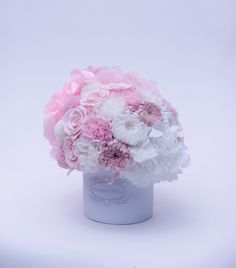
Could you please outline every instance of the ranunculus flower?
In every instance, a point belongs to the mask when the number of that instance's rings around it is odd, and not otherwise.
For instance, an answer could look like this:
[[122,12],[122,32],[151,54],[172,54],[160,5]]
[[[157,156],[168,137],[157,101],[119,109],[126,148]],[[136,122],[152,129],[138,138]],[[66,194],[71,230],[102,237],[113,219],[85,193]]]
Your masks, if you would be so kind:
[[72,136],[75,138],[77,138],[80,134],[87,115],[88,114],[87,110],[83,107],[82,106],[78,106],[77,108],[69,110],[65,115],[63,120],[64,122],[64,130],[67,135]]
[[65,161],[70,168],[73,169],[79,168],[78,155],[76,155],[75,150],[74,139],[71,137],[70,136],[66,136],[64,139],[63,144],[63,148],[65,157]]
[[154,104],[155,103],[147,102],[141,102],[143,103],[139,103],[136,105],[132,105],[131,110],[135,111],[138,114],[140,121],[144,122],[147,126],[152,126],[159,121],[162,121],[162,113],[161,108]]
[[106,143],[103,144],[101,152],[98,158],[98,161],[100,165],[106,169],[111,170],[114,172],[119,172],[127,167],[129,163],[131,160],[131,155],[129,151],[128,146],[121,142],[122,141],[113,140],[113,141]]

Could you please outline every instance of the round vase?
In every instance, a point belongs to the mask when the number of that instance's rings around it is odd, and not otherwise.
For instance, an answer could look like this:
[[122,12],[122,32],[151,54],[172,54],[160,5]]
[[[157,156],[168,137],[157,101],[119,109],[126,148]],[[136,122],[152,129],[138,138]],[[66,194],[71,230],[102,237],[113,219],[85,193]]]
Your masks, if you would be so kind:
[[84,173],[83,178],[83,192],[84,214],[90,219],[99,222],[110,224],[132,224],[144,221],[152,217],[153,211],[153,184],[146,187],[141,188],[134,185],[125,178],[120,177],[114,182],[110,184],[113,174],[107,171],[101,170],[95,173]]

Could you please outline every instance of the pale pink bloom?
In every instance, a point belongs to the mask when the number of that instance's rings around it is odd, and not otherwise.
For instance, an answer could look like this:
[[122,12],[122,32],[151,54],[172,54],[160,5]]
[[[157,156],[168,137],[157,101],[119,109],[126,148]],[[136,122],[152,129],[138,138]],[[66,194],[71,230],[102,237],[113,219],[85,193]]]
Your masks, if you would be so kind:
[[158,94],[159,94],[157,90],[157,86],[155,81],[153,81],[141,78],[138,74],[134,73],[124,73],[123,76],[123,81],[127,83],[131,83],[135,88],[146,88],[144,89],[154,91]]
[[140,120],[140,121],[144,122],[147,126],[152,126],[159,121],[162,121],[162,117],[161,110],[158,106],[150,102],[141,102],[143,103],[138,103],[131,105],[130,106],[131,111],[133,111],[137,113]]
[[62,109],[62,113],[64,114],[68,111],[79,106],[80,102],[80,98],[79,96],[75,96],[73,95],[71,96],[66,100],[64,105]]
[[92,72],[85,70],[80,70],[76,69],[71,72],[71,74],[70,81],[66,84],[66,88],[65,89],[68,94],[78,95],[78,97],[81,93],[82,88],[88,84],[94,81],[95,76]]
[[111,96],[124,99],[124,100],[128,106],[136,103],[140,103],[141,102],[143,98],[142,96],[137,89],[133,88],[129,89],[121,90],[112,91],[111,93]]
[[54,116],[56,120],[56,121],[60,119],[61,119],[61,112],[63,107],[65,103],[68,98],[68,96],[66,92],[65,91],[61,91],[54,95],[53,95],[49,103],[46,105],[45,110],[45,114],[46,118],[49,117]]
[[84,93],[81,99],[81,105],[88,108],[88,109],[92,109],[93,108],[100,103],[109,95],[109,91],[104,89],[98,88],[96,90],[96,88],[92,90]]
[[84,70],[82,70],[74,69],[71,73],[71,81],[80,82],[81,82],[82,79],[84,81],[82,82],[88,83],[93,82],[95,77],[95,74],[92,72],[88,70],[88,68]]
[[65,89],[65,92],[69,95],[78,95],[79,97],[81,90],[81,82],[68,82],[65,86],[64,91]]
[[72,137],[68,136],[67,135],[64,139],[63,144],[63,148],[65,159],[65,161],[70,168],[73,169],[77,169],[79,168],[78,155],[77,156],[74,143],[74,139]]
[[112,132],[111,128],[110,123],[109,121],[100,117],[94,116],[92,117],[90,117],[85,123],[82,132],[82,136],[89,138],[95,141],[105,141],[107,142],[112,140]]
[[87,110],[83,107],[82,106],[78,106],[77,108],[69,110],[65,115],[63,119],[64,123],[64,129],[65,133],[74,138],[76,138],[80,135],[81,131],[82,128],[88,114]]
[[[78,106],[81,99],[77,96],[70,96],[69,98],[64,96],[59,94],[59,95],[55,96],[54,95],[55,101],[48,105],[46,109],[46,113],[47,113],[44,120],[44,134],[51,144],[55,144],[56,143],[56,139],[54,131],[54,129],[57,123],[63,116],[67,111]],[[63,100],[62,97],[63,96]]]
[[113,141],[106,143],[102,144],[102,149],[98,159],[99,164],[104,168],[110,170],[114,172],[119,172],[124,169],[128,166],[131,160],[131,155],[129,151],[128,146],[123,143],[122,142],[117,140],[113,140]]
[[123,75],[121,71],[118,67],[106,68],[108,67],[101,67],[96,70],[96,77],[97,81],[103,84],[114,83],[124,82],[123,81]]

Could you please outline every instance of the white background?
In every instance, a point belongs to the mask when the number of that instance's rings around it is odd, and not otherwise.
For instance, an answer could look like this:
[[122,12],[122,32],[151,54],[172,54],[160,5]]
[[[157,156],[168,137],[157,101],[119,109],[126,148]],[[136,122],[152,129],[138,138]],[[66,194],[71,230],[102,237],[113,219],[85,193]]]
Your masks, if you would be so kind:
[[[0,152],[0,268],[15,267],[110,267],[139,268],[154,267],[169,268],[236,267],[236,196],[235,118],[236,82],[236,2],[232,0],[219,1],[215,0],[183,1],[179,0],[135,1],[29,1],[5,0],[0,2],[0,72],[1,76],[0,102],[0,135],[1,139]],[[88,65],[120,66],[124,71],[136,71],[146,77],[157,81],[160,92],[173,103],[179,112],[181,121],[185,131],[185,140],[192,158],[192,164],[176,183],[164,183],[155,187],[155,214],[152,220],[138,225],[128,226],[110,226],[91,222],[82,216],[81,174],[75,173],[67,178],[65,170],[59,168],[49,155],[49,146],[42,133],[43,108],[53,93],[61,88],[73,68],[82,68]]]

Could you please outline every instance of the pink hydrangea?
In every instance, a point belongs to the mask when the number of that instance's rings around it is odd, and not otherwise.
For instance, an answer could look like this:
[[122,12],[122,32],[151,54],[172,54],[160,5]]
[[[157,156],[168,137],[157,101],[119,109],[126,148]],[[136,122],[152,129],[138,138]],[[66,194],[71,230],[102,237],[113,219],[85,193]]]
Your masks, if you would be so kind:
[[62,109],[62,113],[64,114],[68,111],[79,106],[80,104],[80,98],[79,96],[75,96],[73,95],[71,96],[66,100],[64,105]]
[[82,133],[83,136],[87,138],[91,139],[95,141],[103,141],[107,142],[112,140],[112,132],[111,128],[110,123],[109,121],[100,117],[94,116],[88,119],[84,125]]
[[59,166],[63,168],[67,168],[66,169],[70,168],[65,159],[65,155],[64,150],[62,145],[60,144],[61,145],[56,145],[52,147],[52,149],[51,153],[52,157],[56,159]]
[[132,158],[127,145],[117,140],[113,140],[113,141],[103,144],[101,152],[98,158],[98,161],[100,165],[106,169],[111,170],[114,172],[119,172],[127,167],[130,162]]

